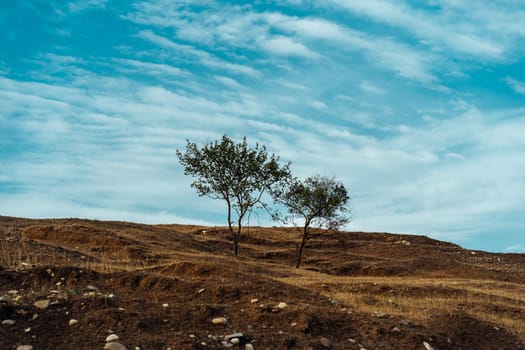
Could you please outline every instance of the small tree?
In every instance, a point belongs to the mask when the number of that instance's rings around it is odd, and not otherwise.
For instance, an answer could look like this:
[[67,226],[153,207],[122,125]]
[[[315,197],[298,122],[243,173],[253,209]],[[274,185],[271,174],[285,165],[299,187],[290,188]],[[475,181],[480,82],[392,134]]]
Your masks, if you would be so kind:
[[290,178],[289,164],[280,165],[279,158],[274,155],[269,155],[264,145],[260,147],[257,143],[253,149],[249,147],[245,137],[241,143],[236,144],[224,134],[220,143],[217,141],[205,144],[202,148],[198,148],[197,144],[187,141],[185,154],[177,150],[177,155],[181,164],[185,167],[185,175],[192,175],[195,179],[191,186],[195,188],[200,196],[207,196],[214,199],[223,199],[227,205],[227,216],[229,231],[232,235],[234,255],[238,257],[238,247],[241,235],[243,221],[249,212],[258,207],[267,207],[262,198],[265,192],[269,192],[274,185]]
[[[302,231],[302,239],[297,252],[295,267],[297,268],[301,265],[301,260],[304,247],[311,237],[310,227],[315,226],[320,228],[337,229],[349,222],[348,214],[350,210],[346,207],[349,197],[343,184],[337,181],[333,178],[324,177],[319,175],[314,175],[303,181],[292,179],[283,187],[273,193],[275,201],[284,205],[288,211],[288,215],[280,219],[287,223],[292,223]],[[297,220],[303,221],[302,229],[298,226]]]

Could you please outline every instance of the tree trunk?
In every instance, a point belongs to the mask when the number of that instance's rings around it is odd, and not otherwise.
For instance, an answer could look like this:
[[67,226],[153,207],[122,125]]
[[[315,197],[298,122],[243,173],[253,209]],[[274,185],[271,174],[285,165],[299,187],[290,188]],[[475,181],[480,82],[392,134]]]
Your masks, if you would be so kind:
[[295,267],[298,268],[300,267],[302,257],[302,253],[306,243],[308,239],[308,227],[306,224],[303,230],[303,237],[297,254]]
[[232,236],[233,246],[234,255],[238,257],[238,246],[240,230],[236,233],[233,228],[232,226],[231,215],[231,205],[229,199],[226,199],[228,208],[228,225],[231,236]]
[[236,234],[234,236],[234,254],[237,258],[238,254],[238,247],[240,239],[242,227],[242,222],[241,224],[242,217],[240,216],[238,220],[238,225]]
[[233,238],[234,250],[234,254],[237,258],[238,254],[238,250],[239,236],[236,234],[234,234]]

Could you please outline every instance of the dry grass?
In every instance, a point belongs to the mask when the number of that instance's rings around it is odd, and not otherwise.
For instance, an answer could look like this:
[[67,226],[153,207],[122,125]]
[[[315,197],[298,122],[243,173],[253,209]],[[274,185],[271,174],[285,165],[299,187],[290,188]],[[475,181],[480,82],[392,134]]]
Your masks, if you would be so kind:
[[19,270],[26,267],[37,266],[42,258],[32,250],[25,241],[11,237],[10,238],[0,239],[0,266],[4,266],[9,269]]
[[320,294],[337,301],[350,310],[364,313],[393,315],[419,322],[429,322],[434,317],[440,315],[448,315],[462,312],[466,314],[510,330],[521,337],[525,337],[525,285],[513,283],[497,281],[444,278],[378,277],[350,277],[330,276],[309,271],[300,271],[292,276],[283,278],[276,278],[276,280],[292,285],[312,290],[317,290]]

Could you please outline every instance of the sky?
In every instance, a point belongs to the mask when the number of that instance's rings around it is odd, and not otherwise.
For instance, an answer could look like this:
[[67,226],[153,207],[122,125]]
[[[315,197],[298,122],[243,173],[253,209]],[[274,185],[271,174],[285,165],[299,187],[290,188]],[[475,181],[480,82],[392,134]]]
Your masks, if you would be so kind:
[[[176,157],[176,149],[183,150],[188,139],[200,145],[226,135],[239,142],[245,135],[252,146],[258,141],[287,162],[296,176],[303,178],[315,174],[332,176],[344,183],[351,197],[352,220],[347,230],[419,234],[459,244],[466,248],[502,252],[525,252],[525,3],[515,0],[474,1],[466,0],[270,0],[248,1],[178,0],[0,0],[0,215],[40,218],[72,217],[154,223],[226,224],[225,203],[197,196]],[[262,213],[253,218],[250,225],[276,225]]]

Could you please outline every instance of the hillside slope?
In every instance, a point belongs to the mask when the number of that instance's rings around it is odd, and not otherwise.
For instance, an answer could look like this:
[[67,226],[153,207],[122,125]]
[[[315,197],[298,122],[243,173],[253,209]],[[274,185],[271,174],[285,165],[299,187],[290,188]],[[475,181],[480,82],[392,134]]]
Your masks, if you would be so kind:
[[[214,349],[233,348],[280,349],[426,349],[525,349],[525,254],[498,254],[465,250],[458,246],[421,236],[350,232],[321,232],[306,247],[302,269],[292,268],[299,233],[293,228],[248,228],[241,240],[239,259],[232,256],[229,237],[225,228],[182,225],[145,225],[122,222],[105,222],[73,219],[41,220],[0,217],[0,349],[15,349],[21,345],[31,345],[35,349],[103,349],[107,335],[114,333],[120,336],[118,342],[130,349]],[[106,346],[118,349],[116,342]]]

